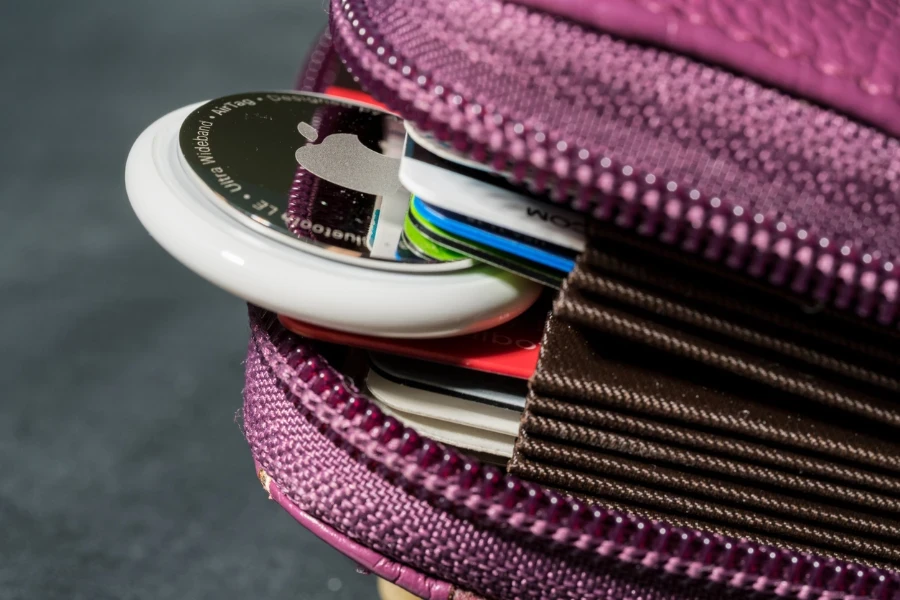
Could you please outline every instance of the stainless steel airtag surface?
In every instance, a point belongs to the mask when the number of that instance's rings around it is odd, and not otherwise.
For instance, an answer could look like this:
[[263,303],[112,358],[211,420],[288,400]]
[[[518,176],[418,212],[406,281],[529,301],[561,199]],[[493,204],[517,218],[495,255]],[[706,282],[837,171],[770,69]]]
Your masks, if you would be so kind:
[[294,92],[254,92],[224,97],[204,104],[185,119],[178,134],[181,159],[215,203],[244,224],[272,238],[318,255],[371,268],[416,272],[459,270],[471,266],[473,261],[431,262],[409,251],[401,241],[404,221],[411,197],[399,181],[398,174],[405,133],[402,120],[387,112],[326,96]]

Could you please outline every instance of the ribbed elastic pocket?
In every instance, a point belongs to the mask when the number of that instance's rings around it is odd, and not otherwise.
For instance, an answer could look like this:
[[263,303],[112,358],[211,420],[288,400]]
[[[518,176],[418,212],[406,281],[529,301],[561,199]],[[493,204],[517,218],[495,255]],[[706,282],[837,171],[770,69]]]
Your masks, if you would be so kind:
[[516,474],[640,514],[774,544],[816,550],[869,563],[900,565],[900,417],[897,336],[816,307],[804,306],[753,282],[668,253],[666,249],[632,242],[607,229],[593,232],[589,246],[555,302],[510,468]]

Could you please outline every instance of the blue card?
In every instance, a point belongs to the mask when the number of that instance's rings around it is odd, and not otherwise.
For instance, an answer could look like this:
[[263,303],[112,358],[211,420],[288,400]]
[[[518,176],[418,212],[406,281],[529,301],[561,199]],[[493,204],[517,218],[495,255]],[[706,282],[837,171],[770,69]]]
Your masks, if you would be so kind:
[[538,264],[563,272],[569,272],[574,268],[575,262],[571,257],[558,254],[476,227],[466,222],[465,218],[427,204],[427,203],[416,196],[413,200],[413,205],[420,216],[434,225],[452,234]]

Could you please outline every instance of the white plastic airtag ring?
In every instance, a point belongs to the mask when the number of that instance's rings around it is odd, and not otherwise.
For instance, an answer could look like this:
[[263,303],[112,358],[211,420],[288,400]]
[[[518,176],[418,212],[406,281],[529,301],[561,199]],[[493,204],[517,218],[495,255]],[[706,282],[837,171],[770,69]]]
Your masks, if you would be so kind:
[[133,146],[126,165],[126,189],[135,212],[150,234],[174,257],[211,282],[248,301],[287,316],[340,330],[385,337],[423,338],[459,335],[491,328],[520,314],[537,299],[542,287],[495,268],[480,266],[460,271],[437,273],[407,273],[365,268],[318,256],[272,238],[228,215],[208,195],[200,193],[178,158],[177,138],[181,123],[200,104],[182,108],[156,121],[141,134]]

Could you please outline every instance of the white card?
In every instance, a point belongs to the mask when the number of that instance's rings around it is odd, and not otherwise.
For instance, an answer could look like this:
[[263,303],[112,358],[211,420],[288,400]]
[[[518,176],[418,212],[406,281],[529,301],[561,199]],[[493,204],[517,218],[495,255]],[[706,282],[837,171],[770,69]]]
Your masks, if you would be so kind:
[[564,207],[548,203],[513,189],[499,177],[449,161],[430,153],[407,135],[406,146],[400,167],[400,180],[404,187],[428,204],[461,216],[478,224],[482,223],[523,236],[544,242],[570,252],[581,252],[584,248],[585,216]]

